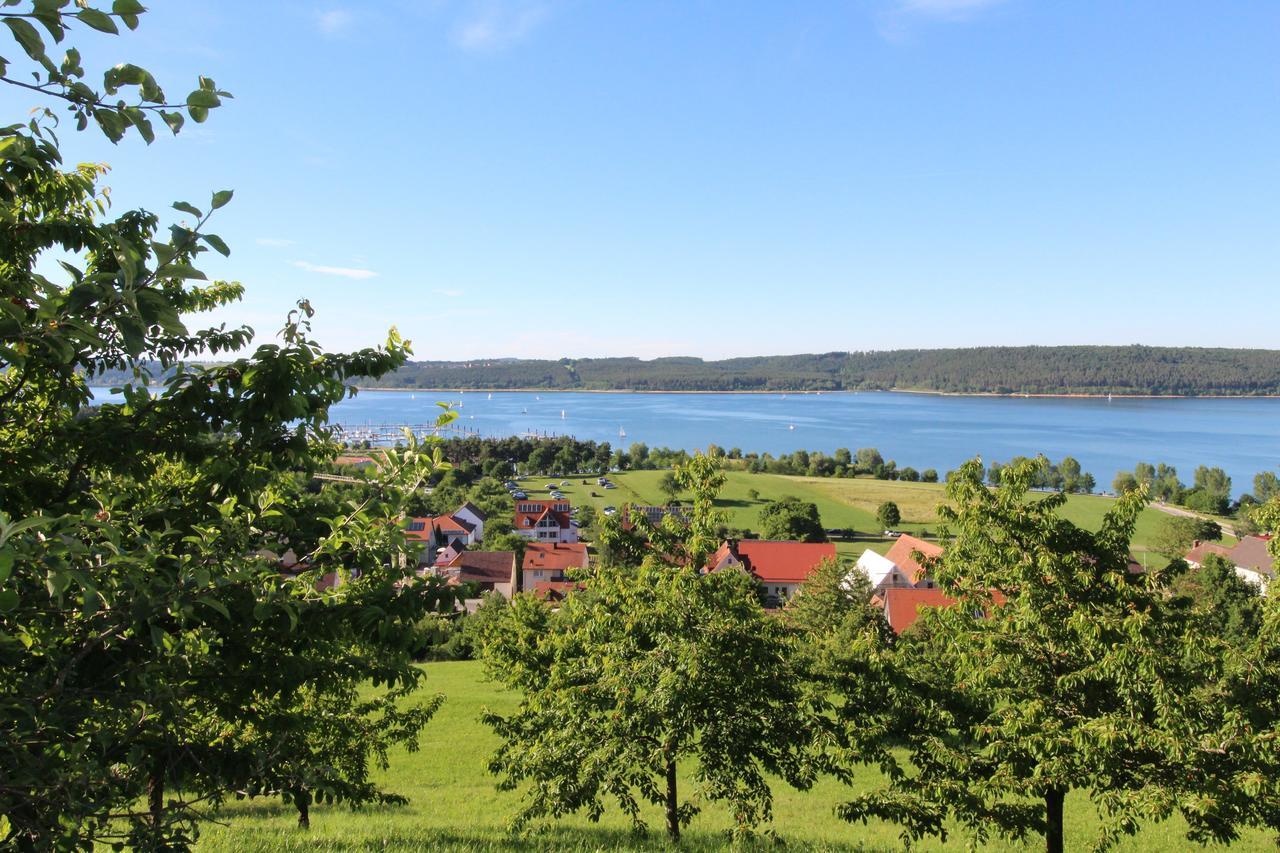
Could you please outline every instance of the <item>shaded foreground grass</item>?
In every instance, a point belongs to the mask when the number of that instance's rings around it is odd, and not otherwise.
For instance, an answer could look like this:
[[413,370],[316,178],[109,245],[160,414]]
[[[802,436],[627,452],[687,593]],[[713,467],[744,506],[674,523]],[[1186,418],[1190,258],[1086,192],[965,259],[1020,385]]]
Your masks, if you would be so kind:
[[[200,844],[200,851],[427,850],[494,851],[539,849],[580,851],[669,849],[656,808],[646,813],[651,832],[644,839],[633,835],[617,809],[608,810],[599,825],[577,815],[519,837],[510,835],[505,827],[518,802],[518,793],[499,793],[485,767],[497,740],[477,719],[483,706],[498,710],[513,708],[515,697],[484,679],[478,662],[428,664],[427,691],[444,693],[448,700],[427,728],[419,753],[394,752],[390,770],[380,777],[388,788],[411,798],[409,806],[352,810],[339,806],[313,806],[311,831],[296,829],[296,811],[273,800],[232,803],[220,816],[223,825],[207,825]],[[888,824],[851,825],[834,818],[833,809],[851,790],[828,779],[808,793],[796,791],[778,783],[772,831],[792,850],[883,851],[904,849],[896,827]],[[728,815],[709,804],[696,819],[680,845],[683,850],[714,850],[727,846]],[[1124,851],[1190,849],[1179,820],[1149,827],[1117,848]],[[1080,793],[1067,799],[1067,849],[1087,850],[1096,826],[1092,808]],[[1251,833],[1232,850],[1271,850],[1275,847],[1264,833]],[[964,836],[954,834],[947,843],[928,841],[917,846],[924,850],[964,849]],[[996,842],[988,850],[1037,850],[1044,846],[1036,840],[1026,845]],[[879,784],[879,772],[864,768],[858,779],[863,789]],[[774,847],[766,838],[758,847]]]

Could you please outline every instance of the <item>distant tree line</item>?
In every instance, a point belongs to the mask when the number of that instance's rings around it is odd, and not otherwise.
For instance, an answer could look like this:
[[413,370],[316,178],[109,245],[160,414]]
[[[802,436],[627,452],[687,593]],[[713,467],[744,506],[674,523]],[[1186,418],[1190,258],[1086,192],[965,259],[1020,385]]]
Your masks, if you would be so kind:
[[1111,484],[1116,494],[1125,494],[1144,486],[1153,500],[1181,505],[1194,511],[1220,515],[1235,515],[1243,523],[1250,526],[1249,518],[1252,508],[1280,495],[1280,479],[1273,470],[1260,472],[1253,478],[1253,492],[1242,494],[1238,500],[1232,500],[1232,479],[1221,467],[1198,466],[1193,473],[1193,480],[1190,486],[1181,481],[1176,468],[1164,463],[1155,464],[1139,462],[1132,471],[1119,471]]
[[689,357],[534,360],[516,359],[412,362],[374,384],[381,388],[445,388],[682,391],[821,391],[901,389],[961,393],[1037,394],[1228,395],[1280,395],[1280,350],[1129,346],[1062,346],[1058,347],[983,347],[956,349],[851,352],[742,358],[712,361]]

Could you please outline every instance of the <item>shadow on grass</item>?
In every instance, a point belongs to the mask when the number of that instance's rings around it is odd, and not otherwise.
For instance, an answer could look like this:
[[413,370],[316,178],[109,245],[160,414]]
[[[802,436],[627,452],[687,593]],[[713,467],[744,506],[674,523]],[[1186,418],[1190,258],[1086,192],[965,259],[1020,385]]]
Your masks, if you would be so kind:
[[[686,831],[679,845],[672,845],[663,833],[652,831],[643,836],[617,828],[548,826],[520,835],[507,835],[424,829],[418,832],[398,828],[390,832],[374,830],[367,838],[350,837],[328,838],[321,834],[301,831],[270,831],[233,826],[224,831],[237,848],[280,851],[291,850],[411,851],[436,850],[509,852],[542,850],[573,851],[660,851],[675,849],[695,851],[746,850],[830,851],[834,853],[886,853],[897,848],[884,846],[868,846],[858,843],[817,844],[790,840],[784,836],[777,838],[762,837],[735,846],[724,833]],[[358,824],[360,812],[352,812],[352,821]]]

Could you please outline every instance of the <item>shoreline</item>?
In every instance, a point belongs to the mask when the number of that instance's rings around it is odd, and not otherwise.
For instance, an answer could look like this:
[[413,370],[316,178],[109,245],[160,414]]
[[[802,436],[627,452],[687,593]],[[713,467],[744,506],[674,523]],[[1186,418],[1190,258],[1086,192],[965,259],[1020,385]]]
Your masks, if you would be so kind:
[[1235,395],[1213,394],[1120,394],[961,392],[931,390],[901,389],[825,390],[698,390],[606,389],[532,388],[455,388],[423,387],[389,388],[355,385],[360,392],[395,393],[409,393],[578,394],[613,394],[748,395],[763,395],[770,396],[793,395],[819,396],[881,393],[910,394],[949,397],[976,397],[1018,399],[1070,399],[1181,400],[1208,399],[1219,400],[1280,399],[1280,394]]

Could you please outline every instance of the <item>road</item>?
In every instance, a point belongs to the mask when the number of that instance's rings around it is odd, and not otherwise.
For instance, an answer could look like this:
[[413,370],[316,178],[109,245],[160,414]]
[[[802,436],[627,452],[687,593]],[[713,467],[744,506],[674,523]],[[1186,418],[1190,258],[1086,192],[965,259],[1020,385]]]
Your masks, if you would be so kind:
[[1219,519],[1203,515],[1178,506],[1174,506],[1159,502],[1151,502],[1151,507],[1167,514],[1175,516],[1216,522],[1220,525],[1224,533],[1234,538],[1239,538],[1231,525]]

